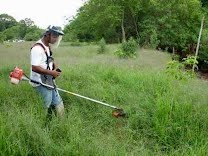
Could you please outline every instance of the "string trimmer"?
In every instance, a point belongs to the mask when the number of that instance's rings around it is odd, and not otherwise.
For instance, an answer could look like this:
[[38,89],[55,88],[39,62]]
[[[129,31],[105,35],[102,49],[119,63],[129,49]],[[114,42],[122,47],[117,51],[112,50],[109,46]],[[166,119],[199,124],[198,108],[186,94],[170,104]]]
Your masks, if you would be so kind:
[[10,79],[11,83],[16,85],[19,84],[20,80],[24,80],[29,81],[34,83],[39,84],[45,87],[52,88],[50,89],[54,89],[70,94],[81,98],[97,103],[103,105],[107,107],[113,108],[114,110],[112,112],[112,116],[117,117],[125,117],[126,115],[123,110],[122,108],[119,108],[115,106],[99,101],[85,96],[83,96],[79,94],[68,91],[60,88],[48,85],[41,82],[39,82],[32,80],[27,76],[24,74],[23,70],[17,67],[15,67],[13,71],[10,74]]

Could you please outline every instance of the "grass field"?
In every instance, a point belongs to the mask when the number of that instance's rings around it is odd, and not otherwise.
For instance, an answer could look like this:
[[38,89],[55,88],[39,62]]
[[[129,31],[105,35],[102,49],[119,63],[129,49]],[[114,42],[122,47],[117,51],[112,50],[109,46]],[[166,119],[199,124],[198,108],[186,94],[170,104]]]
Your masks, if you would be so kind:
[[62,121],[54,117],[50,125],[49,129],[44,126],[45,118],[40,99],[31,86],[26,82],[22,82],[17,86],[11,85],[8,77],[11,70],[16,66],[22,68],[28,76],[30,68],[29,55],[29,51],[32,44],[31,42],[24,43],[16,43],[0,45],[0,141],[0,155],[77,155],[103,156],[150,155],[201,155],[208,155],[208,101],[207,97],[208,93],[207,81],[203,81],[198,79],[189,79],[185,81],[179,81],[165,74],[165,67],[167,62],[171,60],[170,55],[164,52],[142,49],[138,49],[138,57],[135,59],[119,59],[112,53],[117,49],[118,45],[108,45],[106,54],[97,54],[97,45],[72,46],[68,43],[61,44],[60,48],[54,51],[54,57],[62,70],[62,74],[56,81],[59,87],[79,94],[123,108],[128,115],[128,118],[112,118],[111,113],[112,109],[65,93],[61,93],[65,105],[66,111],[65,117]]

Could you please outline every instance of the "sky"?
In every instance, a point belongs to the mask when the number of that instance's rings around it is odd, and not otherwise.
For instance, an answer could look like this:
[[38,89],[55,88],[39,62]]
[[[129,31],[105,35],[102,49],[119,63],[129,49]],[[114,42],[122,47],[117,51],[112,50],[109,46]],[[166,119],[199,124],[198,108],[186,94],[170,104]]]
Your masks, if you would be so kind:
[[23,19],[28,18],[29,18],[40,28],[45,29],[50,25],[54,25],[59,26],[63,28],[67,23],[67,18],[72,17],[76,15],[78,9],[83,5],[85,0],[34,0],[0,0],[0,14],[1,14],[5,13],[15,18],[18,22]]

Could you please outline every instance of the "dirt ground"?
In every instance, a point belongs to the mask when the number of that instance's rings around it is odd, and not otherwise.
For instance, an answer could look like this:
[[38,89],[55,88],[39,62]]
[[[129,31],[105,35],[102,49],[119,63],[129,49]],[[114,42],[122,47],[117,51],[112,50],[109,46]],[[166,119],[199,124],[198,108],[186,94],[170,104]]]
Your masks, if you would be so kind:
[[198,72],[198,77],[201,79],[208,81],[208,73],[200,72]]

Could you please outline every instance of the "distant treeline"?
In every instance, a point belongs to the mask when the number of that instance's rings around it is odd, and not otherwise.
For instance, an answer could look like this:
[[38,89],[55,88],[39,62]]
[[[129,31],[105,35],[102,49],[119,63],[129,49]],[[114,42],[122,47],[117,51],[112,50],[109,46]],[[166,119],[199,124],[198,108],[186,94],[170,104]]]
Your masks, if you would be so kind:
[[19,40],[23,40],[30,41],[37,40],[40,36],[42,32],[42,30],[36,26],[32,20],[28,18],[26,18],[17,22],[16,19],[11,16],[7,14],[0,14],[0,42],[6,41]]

